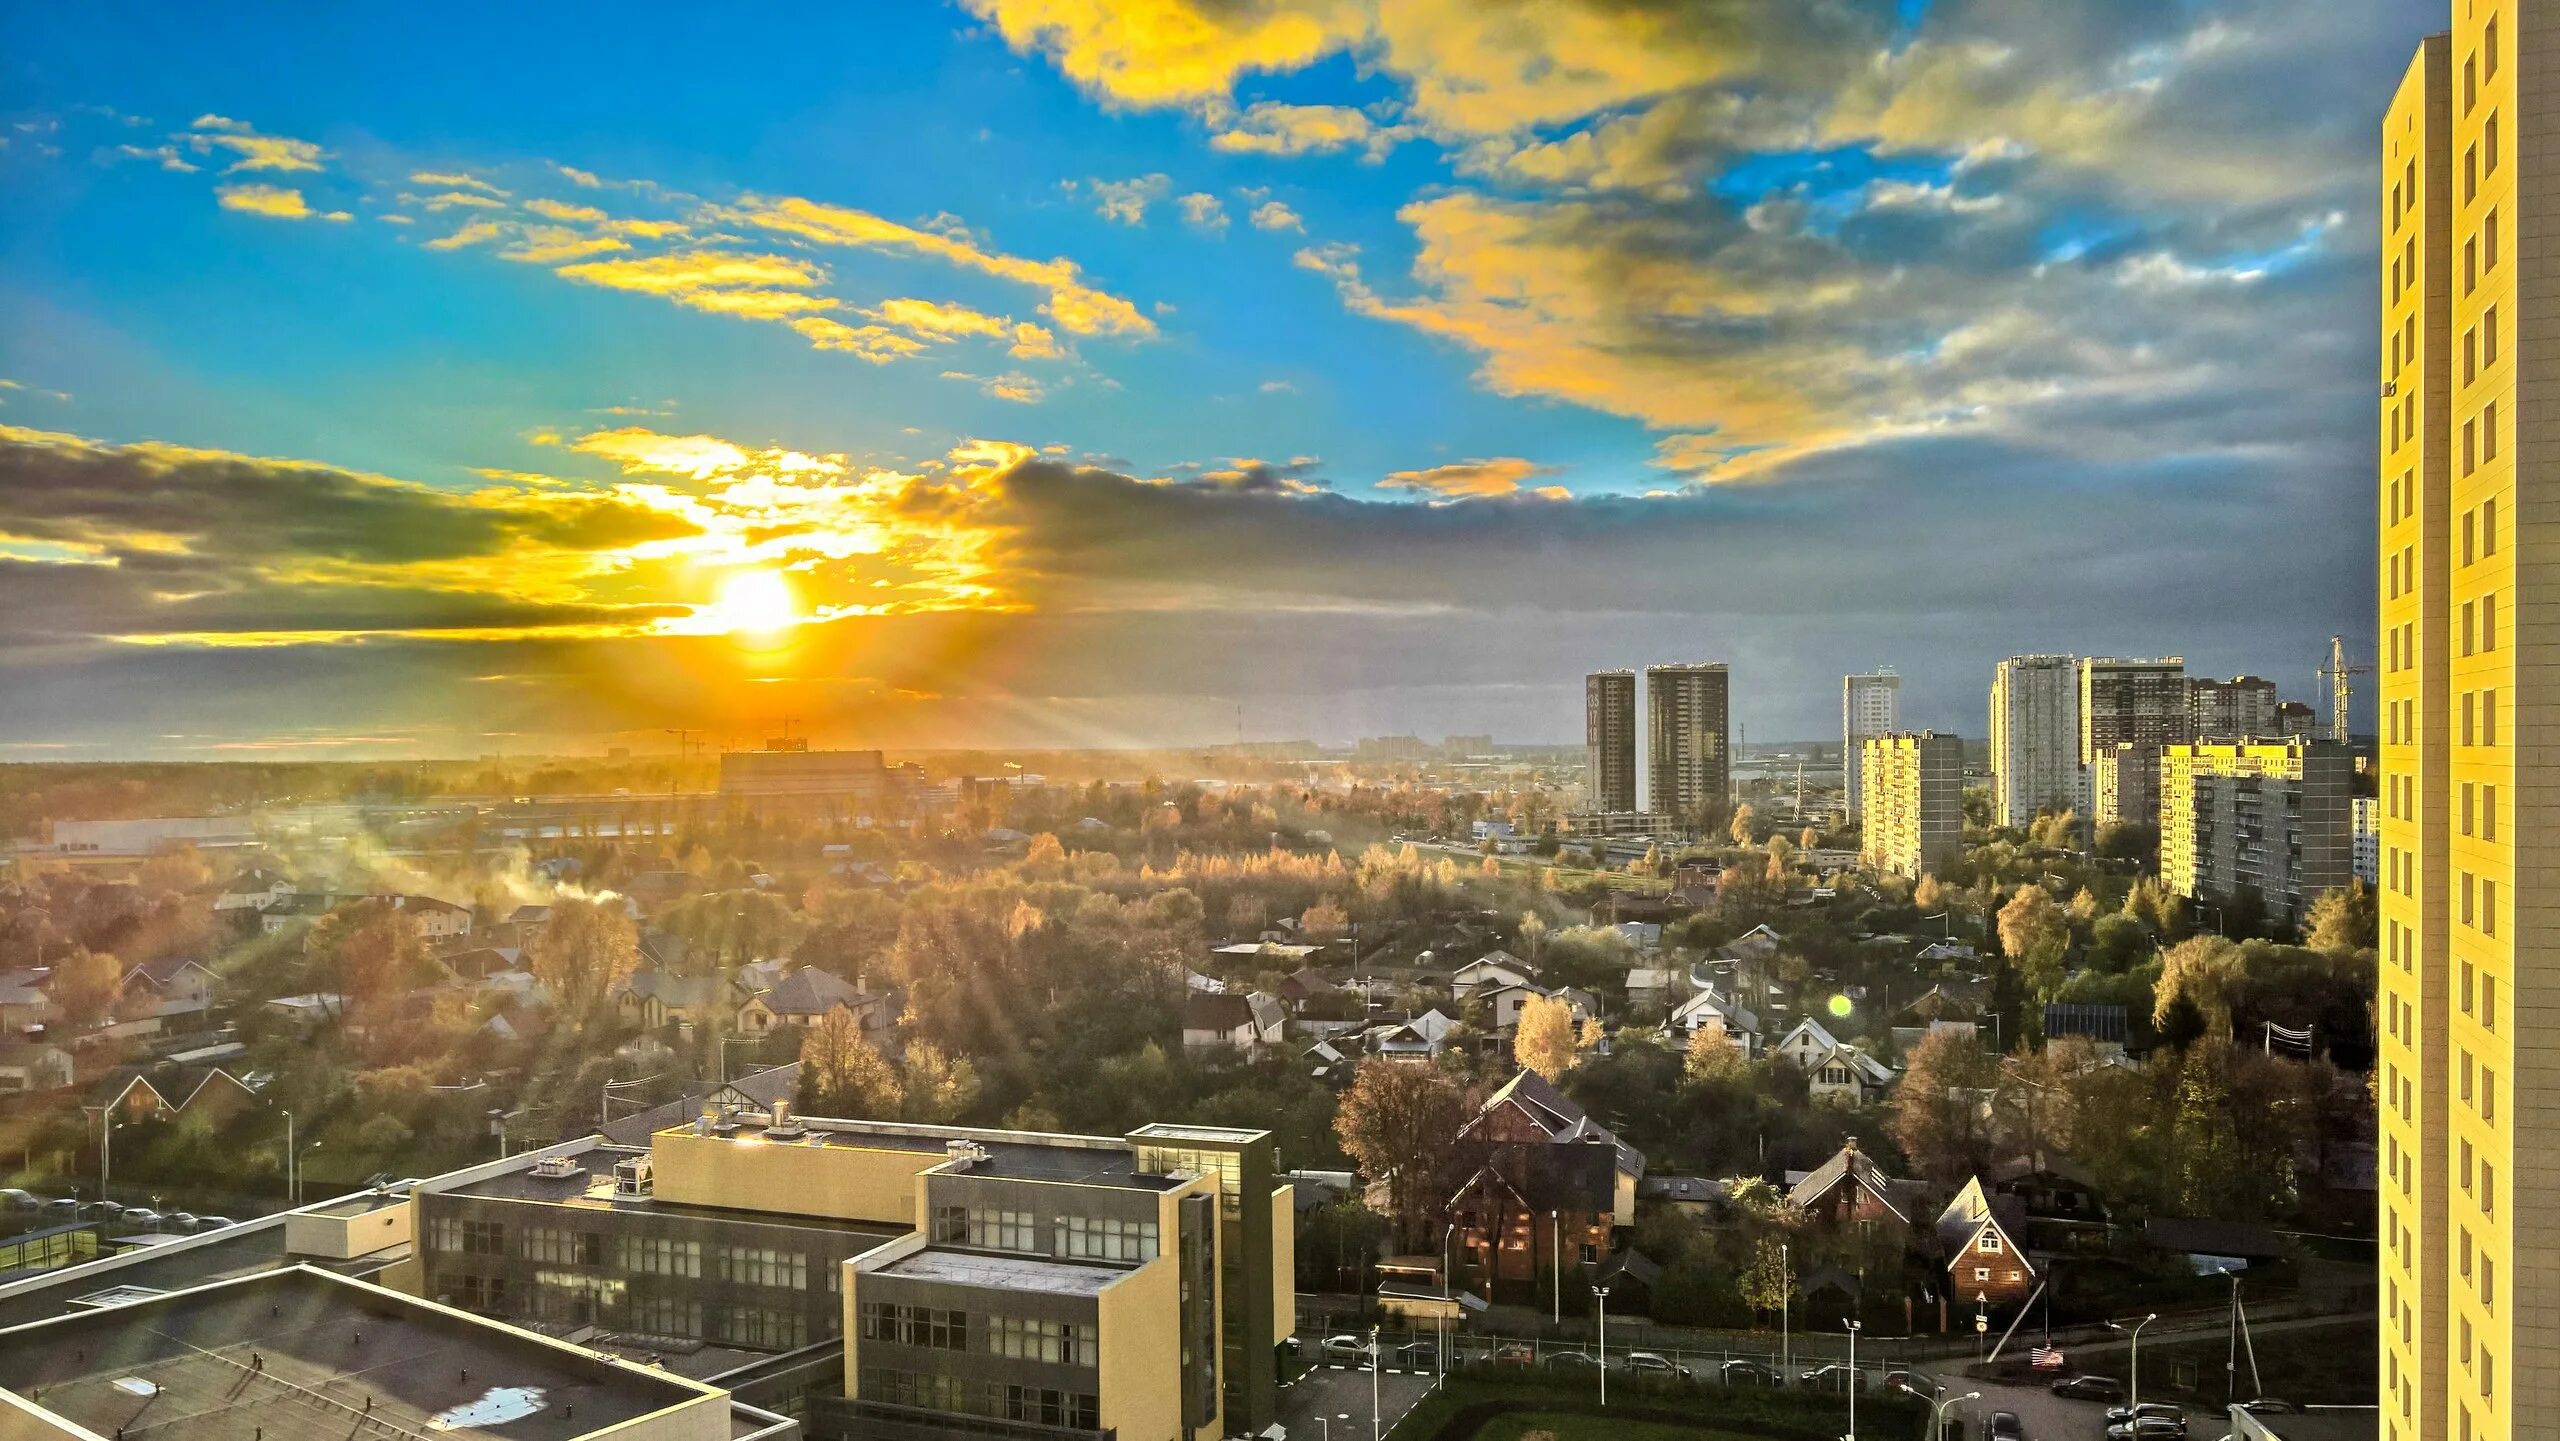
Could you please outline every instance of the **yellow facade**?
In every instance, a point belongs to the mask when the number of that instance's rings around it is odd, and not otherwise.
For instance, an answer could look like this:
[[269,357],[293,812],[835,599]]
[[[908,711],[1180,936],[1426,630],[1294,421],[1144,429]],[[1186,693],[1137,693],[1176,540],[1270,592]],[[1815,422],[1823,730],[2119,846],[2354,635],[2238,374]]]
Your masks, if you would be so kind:
[[913,1226],[918,1224],[919,1174],[950,1159],[943,1151],[849,1145],[840,1136],[825,1144],[697,1134],[688,1126],[657,1132],[651,1139],[656,1195],[679,1204]]
[[1178,1441],[1183,1435],[1180,1386],[1168,1380],[1180,1375],[1179,1266],[1172,1256],[1160,1256],[1102,1291],[1098,1299],[1098,1383],[1102,1425],[1133,1441]]
[[2524,278],[2547,261],[2521,191],[2560,180],[2524,142],[2548,132],[2540,96],[2518,78],[2547,69],[2553,48],[2536,12],[2513,0],[2453,0],[2451,32],[2423,44],[2384,123],[2380,526],[2381,886],[2382,1404],[2387,1441],[2451,1441],[2560,1434],[2560,1317],[2547,1302],[2560,1253],[2560,1173],[2548,1136],[2560,1123],[2560,1072],[2538,1002],[2553,970],[2549,871],[2522,848],[2545,832],[2552,759],[2537,749],[2559,696],[2550,667],[2524,662],[2560,637],[2523,552],[2543,536],[2538,495],[2516,485],[2518,457],[2549,439],[2529,388],[2549,292]]

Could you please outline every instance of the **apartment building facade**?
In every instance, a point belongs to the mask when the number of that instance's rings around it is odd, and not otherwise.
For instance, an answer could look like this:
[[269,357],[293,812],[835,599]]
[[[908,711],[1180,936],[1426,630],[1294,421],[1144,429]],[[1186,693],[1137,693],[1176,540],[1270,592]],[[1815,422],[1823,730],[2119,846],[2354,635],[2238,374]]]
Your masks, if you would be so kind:
[[2345,887],[2352,878],[2352,754],[2334,742],[2298,739],[2260,742],[2201,742],[2161,748],[2159,789],[2161,878],[2171,892],[2217,906],[2255,893],[2270,917],[2299,921],[2320,893]]
[[2189,738],[2201,740],[2280,735],[2277,718],[2279,699],[2275,682],[2252,675],[2242,675],[2226,681],[2205,677],[2190,678],[2186,683]]
[[1843,797],[1848,816],[1853,822],[1861,815],[1863,744],[1868,738],[1893,734],[1898,728],[1899,675],[1889,667],[1879,667],[1876,671],[1843,677],[1842,717],[1843,731]]
[[1653,812],[1686,820],[1723,815],[1731,806],[1730,675],[1725,662],[1652,665],[1646,669],[1648,771],[1646,804]]
[[1599,814],[1628,814],[1638,809],[1638,720],[1637,677],[1631,669],[1594,672],[1586,677],[1586,811]]
[[2380,1389],[2386,1441],[2444,1441],[2560,1435],[2560,1313],[2550,1305],[2552,1257],[2560,1256],[2560,1169],[2549,1160],[2560,1123],[2560,1058],[2537,1020],[2559,969],[2541,800],[2551,793],[2554,625],[2532,543],[2546,534],[2545,488],[2519,484],[2523,460],[2544,436],[2541,343],[2556,318],[2535,191],[2560,182],[2550,150],[2556,100],[2540,81],[2560,65],[2560,37],[2546,13],[2509,0],[2463,0],[2449,7],[2450,31],[2424,39],[2398,85],[2380,135],[2381,301],[2377,577],[2380,599],[2380,1059],[2383,1268]]
[[1953,735],[1933,731],[1875,736],[1862,742],[1863,817],[1862,860],[1872,868],[1913,879],[1946,871],[1963,855],[1963,742]]
[[2024,827],[2040,812],[2077,805],[2079,797],[2080,679],[2076,656],[2042,654],[2010,657],[1996,665],[1990,695],[1989,726],[1995,820],[2002,826]]

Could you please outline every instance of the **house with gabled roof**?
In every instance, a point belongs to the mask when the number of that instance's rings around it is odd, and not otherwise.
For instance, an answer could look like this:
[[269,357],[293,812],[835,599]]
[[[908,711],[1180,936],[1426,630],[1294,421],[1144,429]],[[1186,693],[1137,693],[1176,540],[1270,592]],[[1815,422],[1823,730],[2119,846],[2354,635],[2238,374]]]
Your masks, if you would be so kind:
[[144,990],[161,1001],[192,1001],[200,1010],[216,1003],[221,978],[194,956],[180,954],[137,963],[128,968],[122,980],[124,994],[130,996]]
[[1814,1218],[1825,1223],[1890,1224],[1909,1227],[1912,1184],[1886,1176],[1876,1162],[1859,1148],[1854,1136],[1847,1139],[1839,1152],[1815,1169],[1790,1177],[1788,1200]]
[[1881,1098],[1898,1080],[1895,1072],[1857,1047],[1837,1039],[1815,1019],[1807,1017],[1770,1049],[1805,1071],[1812,1096],[1817,1100],[1832,1099],[1861,1104]]
[[1461,1001],[1467,1000],[1479,992],[1509,987],[1535,985],[1535,973],[1528,965],[1506,951],[1495,950],[1476,960],[1459,967],[1450,974],[1449,986],[1452,996]]
[[1523,1070],[1489,1096],[1459,1134],[1460,1143],[1480,1150],[1484,1160],[1449,1199],[1446,1209],[1458,1246],[1497,1300],[1534,1296],[1544,1278],[1568,1265],[1596,1269],[1612,1259],[1619,1227],[1633,1224],[1636,1186],[1643,1176],[1645,1158],[1533,1071]]
[[896,1021],[891,995],[860,987],[816,966],[803,965],[740,1003],[736,1015],[736,1032],[747,1035],[762,1035],[783,1024],[810,1025],[840,1007],[859,1019],[866,1038],[889,1029]]
[[2037,1270],[2027,1251],[2026,1210],[2016,1198],[1994,1193],[1977,1176],[1966,1183],[1940,1215],[1933,1228],[1949,1277],[1949,1295],[1981,1305],[2004,1306],[2021,1303],[2035,1286]]
[[1684,1045],[1700,1030],[1712,1028],[1722,1034],[1747,1059],[1756,1053],[1761,1041],[1759,1019],[1751,1010],[1716,990],[1700,990],[1671,1014],[1665,1027]]
[[1458,1023],[1435,1008],[1400,1021],[1384,1023],[1365,1033],[1371,1054],[1398,1061],[1427,1061],[1438,1057],[1446,1047],[1448,1036]]

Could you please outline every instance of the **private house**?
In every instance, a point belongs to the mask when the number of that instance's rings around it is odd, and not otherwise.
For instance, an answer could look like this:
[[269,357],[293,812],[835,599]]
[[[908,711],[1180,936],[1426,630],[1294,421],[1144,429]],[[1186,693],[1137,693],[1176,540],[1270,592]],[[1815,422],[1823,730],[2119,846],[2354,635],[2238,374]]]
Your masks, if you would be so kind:
[[1635,1191],[1639,1209],[1661,1207],[1699,1221],[1710,1220],[1729,1194],[1724,1184],[1710,1178],[1680,1175],[1647,1175],[1640,1180]]
[[1937,1219],[1934,1229],[1949,1272],[1949,1294],[1961,1301],[1971,1301],[1980,1306],[2007,1307],[2023,1302],[2036,1284],[2036,1267],[2026,1251],[2026,1212],[2016,1198],[1988,1192],[1979,1176],[1968,1181]]
[[293,883],[279,873],[263,868],[251,868],[240,872],[220,884],[211,901],[211,909],[218,913],[245,910],[262,912],[292,896],[296,892]]
[[25,1094],[66,1089],[75,1083],[75,1070],[72,1056],[61,1048],[42,1044],[0,1041],[0,1094]]
[[1248,996],[1229,993],[1192,993],[1186,997],[1183,1013],[1183,1040],[1186,1048],[1201,1049],[1229,1048],[1246,1053],[1284,1039],[1286,1016],[1273,997],[1257,992]]
[[676,975],[657,970],[639,970],[616,982],[608,994],[617,1015],[625,1023],[650,1031],[672,1023],[696,1023],[728,1006],[728,987],[717,977]]
[[1456,1000],[1463,1002],[1483,991],[1534,985],[1534,974],[1527,965],[1506,951],[1496,950],[1455,970],[1450,976],[1449,989]]
[[1535,1073],[1524,1069],[1489,1097],[1460,1133],[1460,1141],[1481,1149],[1485,1160],[1450,1198],[1446,1208],[1458,1247],[1497,1301],[1532,1299],[1564,1264],[1598,1268],[1611,1259],[1617,1227],[1634,1222],[1636,1188],[1643,1176],[1644,1158]]
[[1341,989],[1319,972],[1311,968],[1300,968],[1276,984],[1275,991],[1279,999],[1293,1010],[1303,1009],[1306,1005],[1337,993]]
[[1437,1058],[1445,1050],[1448,1038],[1457,1023],[1434,1008],[1400,1022],[1385,1023],[1367,1032],[1371,1054],[1398,1061],[1427,1061]]
[[1912,1183],[1886,1177],[1870,1156],[1862,1152],[1852,1136],[1834,1156],[1812,1171],[1789,1175],[1789,1200],[1816,1220],[1826,1224],[1893,1225],[1909,1227]]
[[1478,990],[1474,998],[1487,1004],[1492,1032],[1498,1036],[1508,1036],[1516,1029],[1522,1011],[1531,998],[1560,1000],[1569,1007],[1577,1024],[1595,1013],[1596,1007],[1588,994],[1568,988],[1550,989],[1531,983],[1519,983]]
[[469,908],[424,895],[349,893],[296,893],[260,910],[260,929],[269,936],[312,923],[340,907],[368,900],[381,900],[410,917],[420,937],[431,942],[446,942],[470,936],[474,917]]
[[59,1013],[44,985],[52,974],[50,967],[28,967],[0,971],[0,1039],[14,1039],[42,1029]]
[[1630,1008],[1637,1011],[1651,1011],[1671,1005],[1674,996],[1686,997],[1688,991],[1686,967],[1635,967],[1628,972],[1625,983],[1626,994]]
[[1815,1100],[1837,1100],[1860,1105],[1883,1097],[1898,1079],[1893,1071],[1854,1046],[1837,1040],[1818,1022],[1807,1017],[1771,1048],[1807,1074],[1811,1093]]
[[1720,1033],[1748,1059],[1756,1053],[1760,1044],[1760,1024],[1756,1014],[1711,989],[1700,991],[1671,1014],[1667,1026],[1674,1038],[1685,1046],[1699,1030],[1712,1028]]
[[195,958],[181,955],[136,964],[128,968],[122,979],[123,992],[128,997],[146,993],[163,1003],[176,1002],[189,1003],[188,1009],[199,1011],[209,1009],[217,1002],[221,978]]
[[1774,959],[1783,944],[1783,936],[1769,925],[1761,924],[1710,953],[1711,958],[1731,964],[1764,964]]
[[735,1031],[743,1035],[762,1035],[783,1024],[809,1026],[831,1011],[843,1008],[859,1020],[866,1039],[888,1030],[895,1020],[888,995],[858,987],[816,966],[803,966],[788,973],[770,987],[756,992],[737,1007]]

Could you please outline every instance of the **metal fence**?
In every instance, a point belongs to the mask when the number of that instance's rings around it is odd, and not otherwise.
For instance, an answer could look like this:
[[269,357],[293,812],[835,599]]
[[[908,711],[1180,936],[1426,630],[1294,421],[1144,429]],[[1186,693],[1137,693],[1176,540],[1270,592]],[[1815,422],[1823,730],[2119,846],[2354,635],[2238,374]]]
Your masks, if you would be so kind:
[[[1660,1344],[1639,1332],[1623,1336],[1613,1325],[1607,1343],[1606,1364],[1611,1371],[1714,1384],[1802,1387],[1846,1394],[1855,1380],[1865,1391],[1883,1390],[1887,1373],[1910,1373],[1913,1365],[1891,1348],[1860,1348],[1854,1373],[1834,1346],[1845,1347],[1845,1338],[1827,1335],[1807,1338],[1822,1343],[1819,1351],[1694,1344]],[[1445,1336],[1430,1329],[1382,1328],[1375,1334],[1384,1372],[1432,1375],[1445,1369],[1484,1365],[1534,1368],[1565,1375],[1594,1372],[1603,1361],[1598,1337],[1561,1339],[1467,1331]],[[1366,1370],[1372,1334],[1364,1327],[1322,1331],[1311,1326],[1300,1330],[1300,1355],[1311,1365]]]

